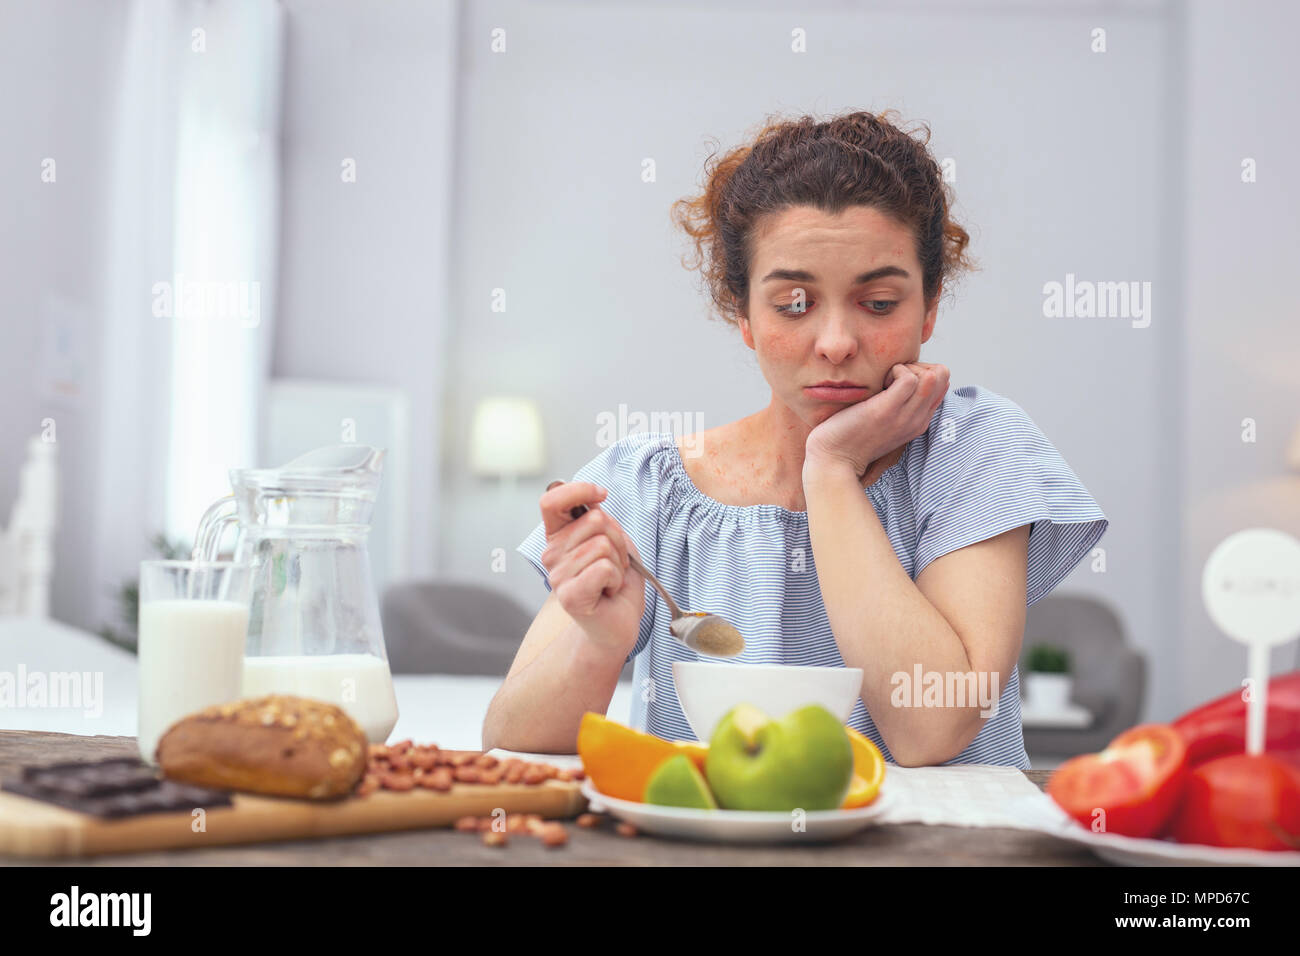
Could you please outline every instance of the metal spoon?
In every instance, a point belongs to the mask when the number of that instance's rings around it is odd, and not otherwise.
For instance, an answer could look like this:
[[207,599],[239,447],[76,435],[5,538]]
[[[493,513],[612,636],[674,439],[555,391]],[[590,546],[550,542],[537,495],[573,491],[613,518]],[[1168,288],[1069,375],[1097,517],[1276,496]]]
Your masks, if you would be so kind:
[[[703,612],[683,612],[655,576],[629,551],[629,564],[652,583],[665,600],[672,614],[669,629],[674,638],[697,653],[714,657],[734,657],[743,652],[745,645],[743,637],[735,627],[719,615]],[[576,519],[591,510],[584,504],[570,509],[571,516]],[[547,486],[547,490],[564,482],[556,481]]]

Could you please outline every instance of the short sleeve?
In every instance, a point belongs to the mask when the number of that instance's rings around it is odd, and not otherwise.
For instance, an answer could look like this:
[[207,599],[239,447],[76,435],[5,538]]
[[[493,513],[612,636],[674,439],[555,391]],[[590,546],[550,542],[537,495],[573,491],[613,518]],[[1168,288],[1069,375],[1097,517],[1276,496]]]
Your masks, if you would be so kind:
[[[571,480],[592,482],[608,489],[609,494],[599,505],[612,516],[632,539],[643,562],[653,572],[657,572],[659,528],[659,489],[658,470],[653,459],[661,447],[654,436],[639,432],[616,442],[578,470]],[[547,590],[552,590],[548,572],[539,558],[546,545],[545,525],[540,521],[515,550],[529,560],[539,573]],[[640,623],[637,641],[626,660],[630,661],[646,647],[653,630],[658,594],[648,581],[645,586],[645,608]]]
[[1101,539],[1109,522],[1077,476],[1031,418],[1015,402],[975,386],[966,386],[950,394],[930,430],[916,498],[917,540],[913,579],[933,560],[945,554],[1027,524],[1031,524],[1027,559],[1026,604],[1031,605],[1049,593]]

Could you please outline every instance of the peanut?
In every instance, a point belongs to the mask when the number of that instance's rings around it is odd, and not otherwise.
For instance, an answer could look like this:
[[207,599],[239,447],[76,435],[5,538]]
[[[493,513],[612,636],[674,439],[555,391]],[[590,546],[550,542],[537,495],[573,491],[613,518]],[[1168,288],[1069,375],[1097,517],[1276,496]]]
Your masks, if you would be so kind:
[[390,772],[382,775],[381,782],[384,787],[391,790],[400,791],[410,791],[415,785],[415,779],[411,774]]
[[461,766],[455,769],[454,777],[456,781],[466,783],[477,783],[481,782],[481,775],[482,771],[478,768],[469,766]]
[[576,822],[577,825],[584,828],[593,828],[601,826],[603,819],[601,815],[590,813],[583,813],[577,817]]
[[402,754],[394,754],[389,757],[389,764],[392,770],[399,772],[408,772],[411,768],[410,762]]
[[634,837],[638,835],[638,831],[635,826],[627,822],[619,822],[615,828],[616,832],[621,836],[628,837]]
[[421,770],[430,770],[436,765],[437,761],[436,754],[426,750],[420,750],[408,755],[409,764]]
[[506,832],[489,830],[482,833],[481,837],[482,841],[485,845],[496,847],[502,847],[506,846],[508,839]]
[[563,846],[568,840],[568,834],[563,825],[558,823],[549,823],[542,826],[537,834],[545,846],[550,847]]
[[417,776],[416,781],[417,785],[423,788],[433,790],[445,790],[450,788],[451,784],[450,780],[445,780],[446,786],[442,786],[443,780],[436,771]]

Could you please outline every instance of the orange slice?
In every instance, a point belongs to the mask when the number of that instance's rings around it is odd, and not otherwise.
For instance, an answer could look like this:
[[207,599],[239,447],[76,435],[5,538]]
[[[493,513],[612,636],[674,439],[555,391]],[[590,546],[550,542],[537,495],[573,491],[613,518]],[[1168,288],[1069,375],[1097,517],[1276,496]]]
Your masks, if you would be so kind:
[[586,712],[582,718],[577,741],[578,752],[586,774],[600,793],[620,799],[641,802],[648,779],[666,759],[684,752],[702,772],[708,751],[707,745],[692,741],[670,741],[629,728],[595,712]]
[[886,764],[882,753],[876,745],[855,729],[847,726],[845,728],[852,745],[854,757],[854,775],[847,795],[841,806],[842,809],[852,809],[870,805],[878,796],[880,787],[884,780]]

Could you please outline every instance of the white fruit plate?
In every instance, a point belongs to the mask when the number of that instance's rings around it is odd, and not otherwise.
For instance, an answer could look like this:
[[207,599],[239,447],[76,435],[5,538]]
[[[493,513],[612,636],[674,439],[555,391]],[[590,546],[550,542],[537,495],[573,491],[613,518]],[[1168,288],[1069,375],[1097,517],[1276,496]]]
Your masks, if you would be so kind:
[[875,824],[890,803],[891,792],[887,781],[883,782],[879,796],[870,804],[862,808],[804,812],[798,828],[792,813],[724,810],[704,810],[661,806],[624,800],[601,794],[587,778],[581,787],[594,812],[607,811],[617,818],[632,824],[642,832],[660,836],[712,842],[739,843],[824,842],[843,838]]
[[1081,826],[1073,826],[1055,831],[1055,835],[1086,846],[1103,859],[1119,865],[1138,866],[1300,866],[1300,852],[1286,851],[1268,851],[1239,848],[1223,848],[1197,844],[1185,844],[1169,840],[1136,838],[1117,834],[1095,833]]

